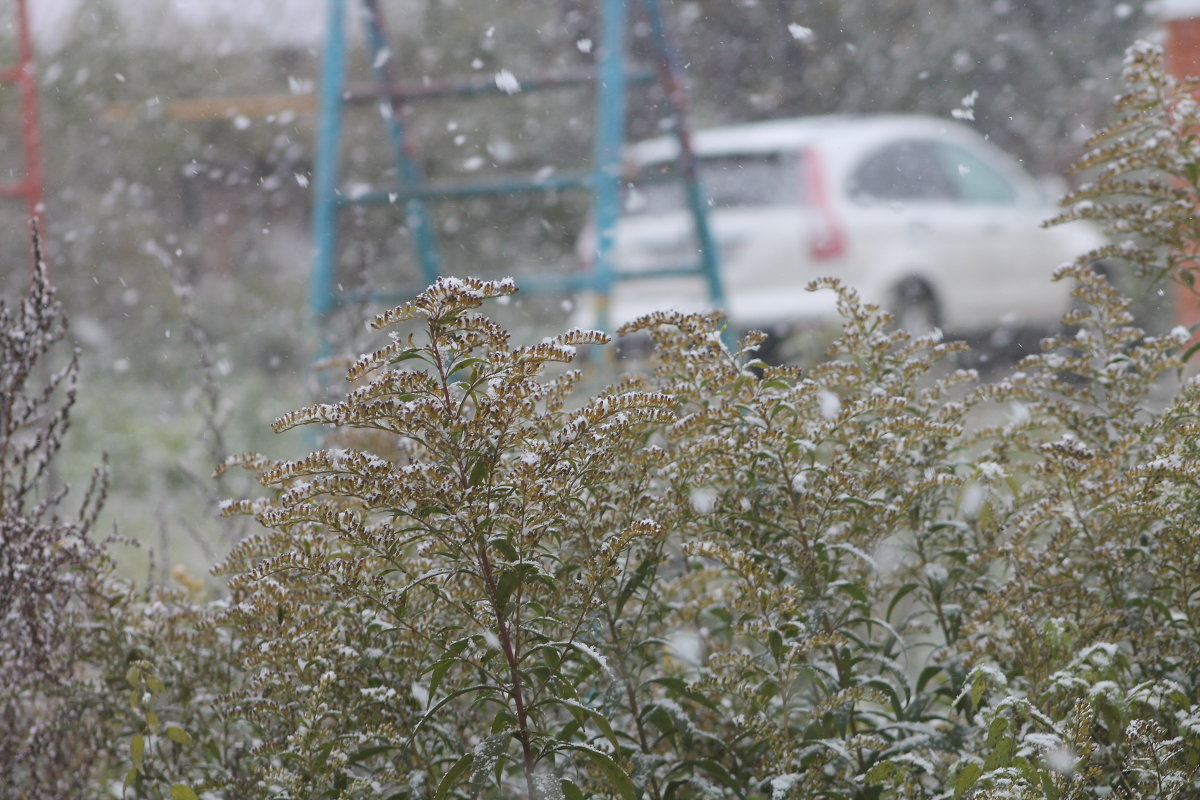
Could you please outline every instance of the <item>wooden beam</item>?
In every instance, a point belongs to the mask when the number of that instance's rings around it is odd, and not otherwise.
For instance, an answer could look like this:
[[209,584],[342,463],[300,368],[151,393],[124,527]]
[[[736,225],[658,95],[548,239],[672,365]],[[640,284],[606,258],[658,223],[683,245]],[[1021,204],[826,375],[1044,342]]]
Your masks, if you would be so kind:
[[159,104],[137,103],[114,103],[105,108],[104,120],[111,122],[128,122],[139,119],[163,118],[177,122],[192,122],[223,119],[233,119],[237,117],[260,118],[290,112],[298,114],[314,113],[316,109],[316,96],[310,95],[278,95],[182,99]]

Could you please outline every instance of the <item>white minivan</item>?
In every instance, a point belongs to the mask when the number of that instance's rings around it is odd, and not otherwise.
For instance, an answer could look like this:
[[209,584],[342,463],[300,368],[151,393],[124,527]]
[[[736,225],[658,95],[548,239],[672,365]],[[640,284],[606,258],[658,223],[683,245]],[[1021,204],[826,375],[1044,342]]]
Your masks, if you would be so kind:
[[[953,120],[916,116],[806,117],[697,131],[693,138],[700,178],[709,202],[709,223],[718,247],[727,314],[734,328],[778,331],[833,318],[835,311],[831,292],[808,293],[804,287],[816,277],[832,276],[857,289],[865,299],[895,311],[904,327],[918,332],[936,326],[956,335],[1054,327],[1070,304],[1070,282],[1051,282],[1055,269],[1103,243],[1100,231],[1082,222],[1042,229],[1041,223],[1055,213],[1052,196],[1013,159],[966,126]],[[698,249],[681,182],[662,178],[673,172],[679,146],[673,136],[634,144],[628,152],[630,178],[615,238],[616,271],[633,276],[698,263]],[[609,319],[613,327],[657,309],[700,310],[710,306],[703,279],[676,276],[619,279],[610,298]],[[589,229],[580,237],[579,255],[586,259],[594,249],[595,233]]]

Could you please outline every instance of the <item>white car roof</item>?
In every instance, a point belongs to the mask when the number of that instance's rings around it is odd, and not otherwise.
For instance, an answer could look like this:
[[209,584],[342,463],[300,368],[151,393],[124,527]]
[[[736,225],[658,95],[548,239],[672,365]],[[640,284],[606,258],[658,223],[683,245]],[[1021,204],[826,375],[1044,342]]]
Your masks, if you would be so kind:
[[[956,121],[935,117],[914,115],[845,115],[841,116],[819,116],[758,122],[698,130],[691,137],[696,154],[705,156],[799,150],[819,142],[823,149],[858,151],[876,142],[908,136],[943,136],[960,137],[970,130]],[[636,164],[654,163],[676,158],[679,143],[674,135],[647,140],[633,145],[628,150],[629,159]]]

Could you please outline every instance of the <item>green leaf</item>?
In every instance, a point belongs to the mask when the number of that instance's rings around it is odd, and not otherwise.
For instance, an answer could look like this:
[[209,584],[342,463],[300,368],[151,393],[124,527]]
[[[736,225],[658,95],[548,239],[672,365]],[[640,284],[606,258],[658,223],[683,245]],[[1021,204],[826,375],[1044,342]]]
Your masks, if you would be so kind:
[[354,764],[361,762],[380,754],[392,751],[398,749],[393,745],[389,744],[387,745],[380,745],[368,747],[359,750],[350,755],[349,759],[349,763]]
[[670,735],[676,732],[677,727],[674,719],[661,705],[654,703],[643,709],[642,718],[659,729],[660,732],[665,735]]
[[568,778],[563,778],[561,781],[562,790],[566,800],[584,800],[584,795],[577,785]]
[[1190,184],[1195,185],[1200,181],[1200,167],[1194,162],[1187,162],[1182,165],[1183,172],[1187,180]]
[[685,697],[713,711],[718,710],[718,704],[705,695],[690,688],[684,680],[676,677],[658,677],[645,681],[642,686],[660,685],[667,689],[671,695]]
[[717,761],[710,759],[699,759],[689,763],[692,763],[724,786],[732,790],[740,796],[742,795],[742,788],[739,782]]
[[489,538],[488,545],[506,558],[511,561],[519,561],[520,555],[512,544],[505,535],[497,535]]
[[629,777],[608,755],[588,746],[571,743],[560,743],[556,749],[561,750],[573,750],[587,756],[598,769],[603,772],[610,782],[610,788],[623,800],[638,800],[637,790]]
[[647,558],[640,562],[630,578],[621,589],[616,604],[616,615],[621,614],[627,602],[657,566],[657,559]]
[[978,527],[982,528],[986,528],[990,526],[994,517],[993,503],[989,500],[984,502],[980,508],[978,515]]
[[984,762],[984,769],[989,770],[1010,765],[1015,744],[1009,730],[1008,722],[1003,718],[995,719],[990,727],[987,743],[989,750]]
[[891,620],[896,607],[903,599],[906,595],[919,588],[918,583],[909,583],[900,587],[894,594],[887,608],[886,619]]
[[1187,363],[1200,349],[1200,342],[1192,345],[1185,351],[1181,357],[1182,362]]
[[884,695],[890,700],[893,710],[899,718],[902,713],[904,708],[904,704],[896,688],[885,680],[881,678],[877,678],[866,681],[861,685],[873,689]]
[[178,726],[168,726],[165,731],[165,735],[172,741],[180,745],[187,745],[191,743],[191,737],[185,730]]
[[314,765],[319,770],[324,768],[333,749],[336,743],[335,741],[327,741],[318,748],[313,758]]
[[130,742],[130,756],[135,766],[140,770],[144,769],[144,763],[145,741],[142,735],[138,734],[133,736]]
[[980,701],[987,687],[985,676],[981,673],[976,673],[973,679],[970,696],[973,708],[979,708]]
[[456,761],[445,774],[439,783],[436,791],[433,800],[443,800],[447,794],[462,778],[470,768],[473,760],[473,752],[467,752]]
[[471,793],[473,798],[480,797],[484,787],[489,778],[489,773],[500,764],[501,759],[505,754],[509,743],[515,734],[511,728],[489,736],[477,745],[474,751],[474,761],[471,771]]
[[1008,730],[1009,724],[1006,718],[999,716],[994,719],[989,726],[987,741],[988,748],[995,748],[1001,741],[1001,737],[1004,737]]
[[869,605],[869,601],[866,593],[860,584],[850,581],[840,581],[834,585],[834,588],[846,594],[853,599],[864,605]]
[[419,731],[433,716],[437,712],[448,703],[458,697],[471,693],[483,692],[495,694],[496,688],[490,684],[477,684],[453,692],[429,707],[417,722],[410,733],[405,743],[405,748],[414,741]]
[[460,371],[478,364],[488,364],[487,359],[476,356],[468,356],[452,362],[447,371],[451,373]]
[[497,583],[494,602],[497,616],[505,616],[509,600],[513,592],[521,582],[521,573],[517,570],[507,570],[500,577]]
[[513,728],[517,726],[517,720],[514,714],[502,707],[493,717],[490,729],[493,734],[503,734],[507,736]]
[[127,672],[125,678],[131,687],[135,689],[139,688],[142,672],[137,666],[131,666]]
[[482,484],[487,478],[490,473],[490,464],[488,460],[481,456],[476,459],[469,476],[468,481],[468,485],[472,487]]
[[424,360],[424,353],[421,349],[413,348],[402,352],[388,361],[387,365],[395,365],[411,359],[420,359]]
[[188,786],[184,784],[175,784],[170,787],[170,794],[174,800],[199,800],[197,794]]
[[768,635],[768,643],[770,651],[776,663],[782,663],[784,650],[782,636],[778,630],[771,630]]
[[886,782],[892,777],[896,770],[896,765],[890,761],[879,761],[868,771],[865,777],[866,784],[877,784]]
[[434,697],[445,675],[449,669],[458,659],[447,657],[443,657],[430,668],[430,682],[428,688],[429,696]]
[[916,682],[916,690],[918,693],[923,691],[930,680],[945,671],[945,667],[936,664],[925,667],[921,672]]
[[1038,777],[1040,780],[1042,790],[1048,800],[1059,800],[1059,791],[1050,773],[1046,771],[1038,770]]
[[591,718],[614,748],[619,747],[619,741],[609,721],[600,711],[586,706],[574,700],[563,698],[554,698],[547,701],[550,705],[559,705],[564,707],[579,719],[582,724],[584,716]]
[[975,783],[983,773],[983,769],[977,764],[972,762],[964,765],[955,780],[955,786],[954,797],[959,798],[966,792],[973,787]]

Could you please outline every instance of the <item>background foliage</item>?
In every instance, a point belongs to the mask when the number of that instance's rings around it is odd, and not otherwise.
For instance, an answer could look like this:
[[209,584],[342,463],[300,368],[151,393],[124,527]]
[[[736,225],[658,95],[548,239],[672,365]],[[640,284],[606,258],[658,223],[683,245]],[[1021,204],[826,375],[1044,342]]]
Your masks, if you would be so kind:
[[[261,450],[272,414],[304,402],[314,341],[304,309],[310,258],[307,225],[315,117],[302,111],[179,119],[167,112],[172,101],[265,95],[305,100],[318,79],[319,40],[279,37],[251,13],[198,28],[152,3],[88,0],[38,53],[48,201],[47,259],[85,357],[81,365],[90,390],[78,398],[76,452],[107,451],[113,464],[110,505],[99,521],[109,527],[119,502],[123,533],[152,545],[157,559],[202,565],[226,553],[232,538],[205,513],[217,492],[206,479],[219,437]],[[948,116],[974,91],[976,126],[1039,173],[1061,171],[1106,116],[1124,44],[1155,23],[1141,4],[1112,1],[1007,0],[973,5],[929,0],[894,2],[675,2],[664,3],[699,125],[823,112],[923,111]],[[596,2],[506,2],[500,15],[493,0],[382,0],[391,23],[397,72],[414,81],[451,75],[492,76],[503,68],[517,75],[586,66],[596,57]],[[591,96],[583,90],[421,105],[411,119],[427,173],[443,178],[585,166],[591,156]],[[474,201],[440,206],[437,215],[450,274],[504,275],[571,266],[573,241],[587,211],[582,198],[564,193],[551,200]],[[347,284],[391,287],[414,273],[403,219],[375,213],[347,215],[341,275]],[[352,183],[375,178],[387,158],[377,115],[369,109],[348,119],[346,161]],[[503,311],[506,324],[521,336],[533,319],[541,336],[561,324],[563,298],[519,296]],[[27,235],[16,208],[0,220],[0,254],[6,264],[25,264]],[[658,133],[662,93],[639,91],[632,102],[631,138]],[[9,169],[18,167],[14,95],[0,107],[0,136]],[[92,460],[67,458],[62,470],[77,485],[87,480]],[[350,61],[355,81],[367,78],[370,61],[356,44]],[[11,268],[0,280],[14,297],[23,287],[24,270]],[[124,552],[117,557],[127,574],[142,573],[142,559]],[[366,310],[348,312],[342,332],[356,334]],[[634,30],[634,57],[646,58],[645,25]],[[287,13],[317,15],[322,3],[291,3]],[[3,35],[0,54],[10,61],[14,44]]]

